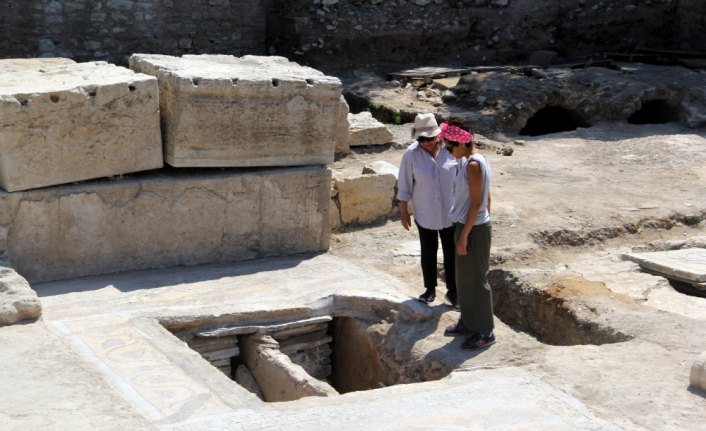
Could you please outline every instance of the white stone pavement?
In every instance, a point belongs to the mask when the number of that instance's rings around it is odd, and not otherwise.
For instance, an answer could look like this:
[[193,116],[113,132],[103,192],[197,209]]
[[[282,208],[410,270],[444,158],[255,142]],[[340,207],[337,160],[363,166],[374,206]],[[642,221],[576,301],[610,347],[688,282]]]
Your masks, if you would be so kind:
[[397,302],[401,313],[420,319],[429,318],[429,310],[413,301],[399,289],[400,282],[390,276],[370,271],[329,255],[245,262],[234,265],[184,267],[86,278],[36,285],[44,310],[43,319],[35,323],[0,328],[0,362],[0,430],[41,429],[275,430],[362,429],[389,430],[501,430],[524,429],[563,430],[601,430],[618,428],[597,418],[580,402],[521,368],[484,369],[467,360],[447,378],[432,382],[402,385],[326,398],[309,398],[283,403],[264,403],[218,371],[161,326],[157,320],[173,322],[201,317],[222,318],[230,314],[248,315],[257,320],[265,312],[270,319],[290,315],[355,315],[350,298],[360,297]]

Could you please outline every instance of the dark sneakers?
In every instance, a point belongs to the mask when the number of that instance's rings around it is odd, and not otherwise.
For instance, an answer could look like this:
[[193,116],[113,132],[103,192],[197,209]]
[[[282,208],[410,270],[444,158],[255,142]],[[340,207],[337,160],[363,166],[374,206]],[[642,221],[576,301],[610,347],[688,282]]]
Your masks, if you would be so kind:
[[459,320],[456,324],[448,326],[445,330],[444,332],[444,336],[450,336],[452,337],[464,335],[466,334],[465,329],[461,320]]
[[478,334],[474,334],[472,335],[462,343],[461,348],[465,350],[474,350],[487,347],[493,344],[496,340],[494,335],[492,332],[486,336],[482,336]]
[[457,311],[460,311],[460,307],[457,300],[457,295],[455,291],[447,291],[445,295],[446,300],[447,300],[452,308]]
[[427,289],[423,294],[418,297],[418,301],[428,304],[432,303],[435,299],[435,290],[429,289]]

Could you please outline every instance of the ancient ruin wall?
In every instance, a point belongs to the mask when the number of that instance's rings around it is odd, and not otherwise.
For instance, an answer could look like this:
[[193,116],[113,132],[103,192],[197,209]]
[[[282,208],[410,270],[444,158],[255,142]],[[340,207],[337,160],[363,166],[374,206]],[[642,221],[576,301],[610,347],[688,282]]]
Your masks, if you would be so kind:
[[706,32],[704,28],[706,21],[706,3],[702,0],[679,0],[679,18],[680,38],[680,48],[685,50],[706,51]]
[[277,25],[268,29],[268,36],[280,55],[289,56],[290,51],[298,61],[326,70],[335,62],[343,69],[359,68],[364,69],[374,68],[389,72],[395,67],[443,64],[478,65],[534,62],[538,57],[563,62],[606,51],[617,52],[643,47],[673,49],[678,48],[680,34],[677,29],[677,2],[670,0],[627,2],[615,0],[574,0],[558,1],[514,0],[383,0],[379,1],[335,0],[324,1],[308,0],[275,0],[282,7],[287,7],[288,13]]
[[212,0],[208,1],[166,0],[136,1],[132,0],[5,0],[0,18],[0,58],[25,57],[48,57],[61,56],[80,61],[102,60],[125,65],[130,54],[139,52],[178,55],[188,53],[263,54],[265,44],[265,8],[261,0]]
[[375,68],[386,71],[399,67],[438,63],[443,64],[475,65],[531,62],[537,59],[569,60],[598,52],[630,50],[640,46],[664,49],[700,49],[704,44],[706,8],[700,0],[660,0],[625,2],[620,0],[221,0],[202,2],[179,0],[138,1],[134,0],[5,0],[0,18],[0,58],[48,56],[64,56],[78,61],[103,60],[124,65],[132,53],[154,53],[174,55],[208,53],[239,55],[248,54],[276,54],[330,73],[358,68]]

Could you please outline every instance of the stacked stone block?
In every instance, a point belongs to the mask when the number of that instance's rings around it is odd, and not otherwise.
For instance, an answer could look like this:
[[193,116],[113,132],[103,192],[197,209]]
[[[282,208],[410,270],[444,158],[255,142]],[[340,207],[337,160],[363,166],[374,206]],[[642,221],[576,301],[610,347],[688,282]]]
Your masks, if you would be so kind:
[[[325,165],[333,161],[336,131],[341,107],[341,81],[279,57],[188,56],[181,58],[156,55],[137,55],[130,61],[138,72],[99,62],[72,64],[70,60],[0,62],[0,185],[12,193],[0,192],[0,256],[32,283],[118,271],[233,261],[327,250],[330,237],[330,171]],[[155,170],[163,166],[165,155],[170,165],[183,169]],[[196,169],[215,166],[218,170]]]
[[333,163],[336,133],[341,94],[341,84],[339,80],[307,67],[300,66],[282,57],[267,57],[245,56],[241,58],[223,55],[188,55],[177,57],[161,55],[137,54],[130,57],[130,66],[133,70],[158,77],[159,82],[166,163],[176,167],[247,167],[307,165]]
[[15,193],[0,193],[1,218],[0,242],[6,245],[5,251],[13,267],[32,282],[70,278],[84,275],[173,266],[225,262],[324,250],[328,247],[330,236],[329,217],[330,173],[324,165],[276,170],[272,169],[252,171],[160,172],[134,176],[118,181],[94,182]]
[[102,62],[65,64],[36,61],[0,60],[0,184],[6,191],[17,191],[160,168],[163,164],[159,124],[158,91],[156,78]]

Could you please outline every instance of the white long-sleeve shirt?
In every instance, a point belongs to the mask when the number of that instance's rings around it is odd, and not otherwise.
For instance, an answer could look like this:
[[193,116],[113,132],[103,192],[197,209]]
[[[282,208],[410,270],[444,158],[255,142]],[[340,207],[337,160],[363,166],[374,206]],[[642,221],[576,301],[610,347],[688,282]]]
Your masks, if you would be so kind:
[[415,142],[403,153],[398,176],[398,188],[397,199],[401,201],[412,201],[415,221],[422,227],[432,230],[439,230],[452,226],[452,221],[449,212],[453,204],[454,198],[453,185],[458,163],[456,159],[444,148],[440,147],[435,158]]

